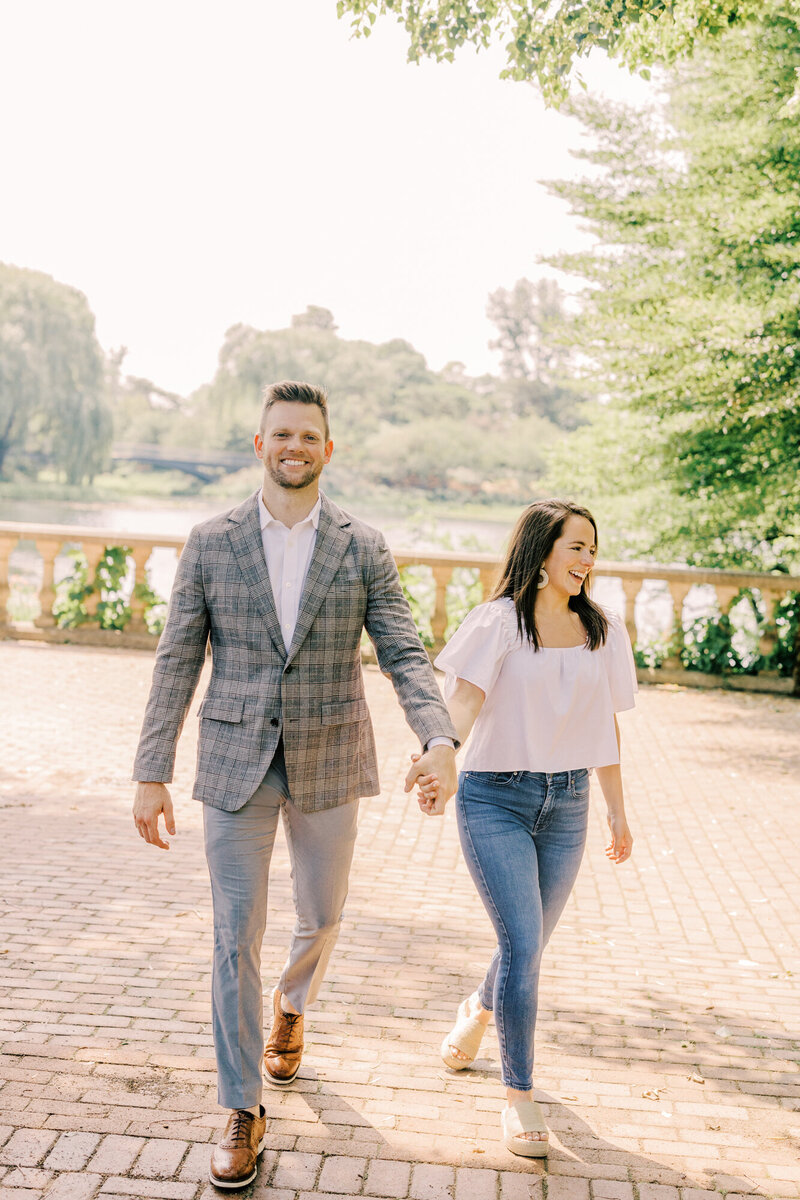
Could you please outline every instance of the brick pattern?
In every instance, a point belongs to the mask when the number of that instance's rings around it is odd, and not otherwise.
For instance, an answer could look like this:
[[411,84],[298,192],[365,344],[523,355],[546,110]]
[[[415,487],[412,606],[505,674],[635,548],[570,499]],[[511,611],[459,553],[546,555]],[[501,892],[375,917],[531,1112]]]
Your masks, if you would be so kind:
[[[503,1150],[498,1138],[502,1098],[496,1039],[488,1033],[476,1071],[450,1074],[436,1056],[460,998],[474,987],[492,950],[492,933],[460,857],[452,810],[443,820],[422,819],[401,785],[413,743],[386,679],[368,668],[367,689],[375,722],[384,794],[363,804],[346,923],[318,1004],[307,1018],[309,1048],[298,1081],[284,1092],[267,1091],[268,1148],[246,1200],[304,1200],[361,1195],[366,1200],[690,1200],[800,1197],[800,1122],[798,821],[799,704],[789,698],[645,687],[634,712],[621,716],[626,780],[636,845],[632,862],[616,870],[605,861],[602,801],[595,795],[587,853],[575,891],[544,959],[537,1047],[537,1092],[552,1132],[549,1160],[519,1160]],[[0,1200],[207,1199],[221,1195],[207,1181],[208,1158],[226,1116],[217,1106],[209,1010],[211,911],[202,846],[201,808],[190,797],[196,721],[188,719],[173,788],[179,831],[167,855],[137,840],[130,818],[129,769],[153,666],[149,654],[0,641],[0,832],[4,843],[3,936],[0,958]],[[264,960],[265,992],[280,971],[292,920],[286,849],[280,841],[275,852]]]

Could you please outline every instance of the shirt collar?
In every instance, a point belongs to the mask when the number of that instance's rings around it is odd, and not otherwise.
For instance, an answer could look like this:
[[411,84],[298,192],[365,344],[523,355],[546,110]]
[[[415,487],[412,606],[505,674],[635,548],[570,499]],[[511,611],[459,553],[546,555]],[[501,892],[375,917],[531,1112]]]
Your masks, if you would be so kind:
[[[269,526],[279,526],[286,530],[286,526],[271,514],[264,501],[263,492],[259,491],[259,510],[260,524],[262,531]],[[305,519],[297,524],[301,526],[310,522],[314,529],[318,529],[321,509],[321,496],[319,496],[317,501]]]

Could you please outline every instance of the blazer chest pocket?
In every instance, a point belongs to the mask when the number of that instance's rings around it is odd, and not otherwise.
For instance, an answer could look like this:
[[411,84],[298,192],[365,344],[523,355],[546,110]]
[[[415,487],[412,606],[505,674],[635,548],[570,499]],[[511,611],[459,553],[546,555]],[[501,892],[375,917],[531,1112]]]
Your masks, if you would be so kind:
[[243,697],[207,697],[202,703],[199,710],[199,718],[204,719],[210,719],[235,724],[242,722],[245,701]]

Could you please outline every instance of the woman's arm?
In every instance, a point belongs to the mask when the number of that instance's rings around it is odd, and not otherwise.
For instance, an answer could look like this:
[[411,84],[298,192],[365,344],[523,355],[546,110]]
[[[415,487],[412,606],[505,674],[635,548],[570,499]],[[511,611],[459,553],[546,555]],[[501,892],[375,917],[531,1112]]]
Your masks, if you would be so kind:
[[[463,747],[485,700],[485,693],[477,686],[459,677],[447,701],[448,712],[455,728],[459,742]],[[439,798],[439,781],[436,775],[419,776],[416,781],[419,788],[417,798],[421,810],[429,815],[437,815],[444,811],[446,801]],[[412,760],[416,761],[418,756],[412,754]]]
[[[605,852],[611,861],[619,864],[629,859],[632,849],[633,839],[625,815],[621,767],[619,763],[595,769],[607,806],[607,817],[612,839]],[[618,749],[622,749],[616,715],[614,719]]]
[[447,702],[448,710],[452,721],[456,729],[460,744],[464,744],[485,701],[485,693],[477,686],[461,678],[457,678],[455,685]]

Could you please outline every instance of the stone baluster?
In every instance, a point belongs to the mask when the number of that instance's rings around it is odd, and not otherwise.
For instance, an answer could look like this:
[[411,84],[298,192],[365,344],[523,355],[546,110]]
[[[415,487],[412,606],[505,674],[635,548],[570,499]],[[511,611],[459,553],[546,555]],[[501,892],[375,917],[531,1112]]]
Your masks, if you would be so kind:
[[47,537],[36,537],[35,542],[36,547],[42,557],[43,567],[43,576],[39,594],[41,609],[40,614],[35,619],[34,623],[38,628],[45,629],[54,628],[56,620],[53,614],[53,607],[56,598],[55,581],[55,561],[63,541],[59,538]]
[[734,602],[738,596],[741,589],[730,585],[716,584],[715,590],[720,611],[723,616],[729,616]]
[[637,632],[635,616],[635,606],[638,595],[643,585],[643,581],[639,579],[622,578],[622,584],[625,600],[625,607],[624,616],[626,627],[632,646],[637,646]]
[[0,630],[5,629],[8,623],[8,614],[7,607],[10,594],[9,573],[9,558],[18,541],[17,536],[0,536]]
[[447,589],[453,573],[453,567],[450,563],[431,567],[435,585],[435,598],[434,609],[431,620],[431,627],[434,641],[433,650],[434,654],[438,653],[443,647],[445,643],[444,636],[447,623],[446,601]]
[[153,550],[152,544],[136,545],[129,553],[133,559],[135,567],[133,589],[130,601],[132,616],[128,627],[131,632],[141,633],[148,631],[144,617],[145,605],[143,601],[137,594],[137,586],[147,584],[146,567]]
[[[82,547],[83,553],[87,560],[87,585],[91,587],[94,583],[97,569],[105,553],[105,547],[101,542],[83,541]],[[96,616],[98,605],[103,596],[100,588],[90,593],[85,600],[85,607],[88,615],[91,619]]]
[[668,585],[673,607],[673,622],[670,639],[670,652],[663,664],[666,668],[679,669],[682,665],[680,654],[684,644],[683,615],[683,606],[692,584],[681,580],[668,582]]
[[498,578],[500,570],[496,567],[481,567],[479,570],[479,575],[482,592],[482,601],[487,601]]

